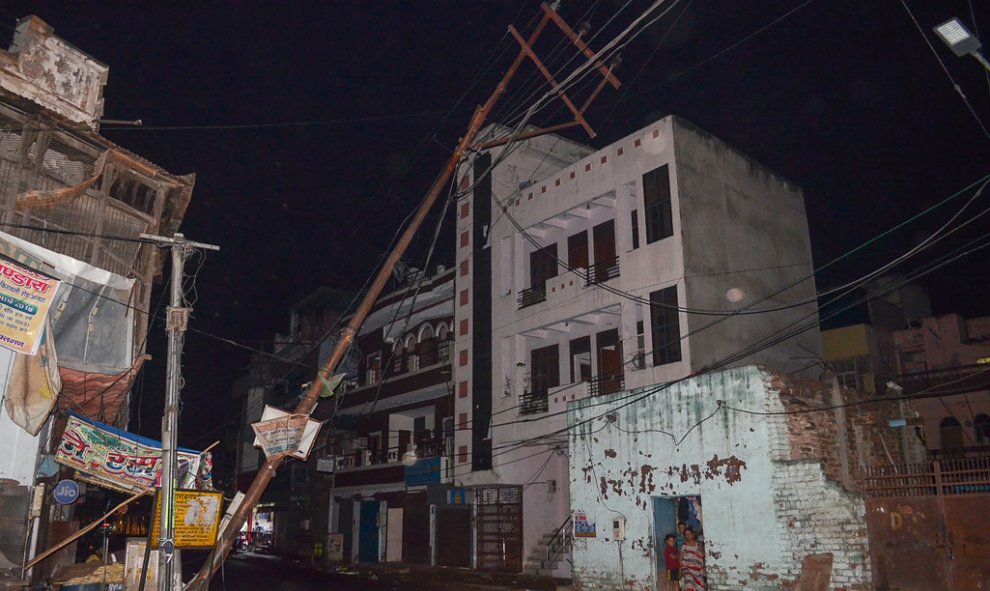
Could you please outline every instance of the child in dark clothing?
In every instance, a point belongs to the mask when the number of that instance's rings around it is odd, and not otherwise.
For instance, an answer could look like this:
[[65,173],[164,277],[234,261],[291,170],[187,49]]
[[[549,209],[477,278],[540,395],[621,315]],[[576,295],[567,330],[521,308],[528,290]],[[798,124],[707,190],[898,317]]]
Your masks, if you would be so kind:
[[663,588],[667,591],[679,591],[679,573],[680,567],[678,551],[675,535],[672,533],[665,536],[664,555],[665,577],[665,584]]

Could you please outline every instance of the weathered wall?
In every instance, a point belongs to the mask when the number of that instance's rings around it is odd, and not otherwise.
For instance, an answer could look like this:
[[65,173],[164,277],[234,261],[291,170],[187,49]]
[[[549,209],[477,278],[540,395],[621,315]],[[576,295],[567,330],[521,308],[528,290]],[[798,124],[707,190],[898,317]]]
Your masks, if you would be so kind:
[[808,356],[820,356],[821,343],[817,327],[740,359],[730,357],[747,350],[755,341],[817,320],[816,293],[807,218],[801,189],[717,139],[680,118],[672,118],[681,233],[684,256],[684,291],[691,308],[730,311],[752,304],[755,309],[793,305],[770,314],[747,314],[724,319],[718,330],[701,330],[714,320],[704,315],[687,315],[686,320],[692,343],[692,367],[713,366],[730,356],[729,366],[760,363],[786,372],[806,368]]
[[[667,531],[654,532],[652,496],[701,495],[708,578],[711,589],[786,589],[797,581],[805,555],[833,553],[832,588],[865,589],[869,584],[868,545],[865,534],[863,498],[835,481],[841,476],[849,487],[861,462],[875,456],[875,446],[858,415],[836,419],[832,413],[815,412],[832,418],[809,422],[806,414],[771,414],[818,402],[832,393],[829,385],[790,380],[751,366],[701,376],[665,388],[629,393],[576,402],[569,407],[571,510],[585,512],[597,525],[597,538],[575,540],[573,573],[576,587],[583,590],[620,588],[655,589],[656,580],[655,544]],[[626,516],[626,540],[611,540],[611,519],[616,515]],[[848,442],[841,453],[828,447],[839,447],[839,440]],[[827,455],[824,463],[815,456]]]

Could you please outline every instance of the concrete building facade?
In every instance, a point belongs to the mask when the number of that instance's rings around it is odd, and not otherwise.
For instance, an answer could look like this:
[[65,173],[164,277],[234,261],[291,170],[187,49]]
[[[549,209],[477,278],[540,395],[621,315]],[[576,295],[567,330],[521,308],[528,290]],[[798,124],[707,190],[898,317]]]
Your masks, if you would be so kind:
[[[705,369],[759,363],[784,370],[801,370],[804,358],[821,355],[818,330],[791,331],[817,320],[808,230],[801,190],[720,141],[676,117],[666,117],[598,151],[550,135],[527,140],[503,154],[499,147],[478,156],[460,182],[464,196],[458,209],[454,355],[455,411],[455,480],[465,486],[518,486],[521,491],[521,545],[527,567],[536,567],[550,537],[569,520],[566,407],[571,403],[616,392],[671,382]],[[486,553],[480,543],[475,555],[480,561]]]

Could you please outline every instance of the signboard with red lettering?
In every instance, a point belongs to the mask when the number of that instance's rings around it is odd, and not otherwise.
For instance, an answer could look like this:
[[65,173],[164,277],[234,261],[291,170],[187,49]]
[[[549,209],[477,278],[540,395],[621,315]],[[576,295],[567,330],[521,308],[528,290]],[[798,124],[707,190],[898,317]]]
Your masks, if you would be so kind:
[[[56,462],[77,469],[81,480],[115,490],[132,493],[144,490],[149,492],[160,485],[161,475],[161,445],[158,441],[132,434],[102,423],[86,420],[74,414],[70,414],[55,457]],[[177,484],[179,488],[212,489],[212,464],[210,454],[179,448],[178,455]]]
[[5,258],[0,258],[0,345],[19,353],[35,355],[40,344],[47,314],[50,306],[55,297],[61,282],[57,279],[35,271]]

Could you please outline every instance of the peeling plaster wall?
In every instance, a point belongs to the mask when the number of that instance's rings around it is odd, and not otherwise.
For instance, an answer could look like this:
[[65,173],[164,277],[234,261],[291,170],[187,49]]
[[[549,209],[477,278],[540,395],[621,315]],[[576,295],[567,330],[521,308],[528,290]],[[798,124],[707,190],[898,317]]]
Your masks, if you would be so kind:
[[[575,589],[657,589],[655,542],[667,532],[653,532],[652,496],[701,495],[710,589],[790,589],[800,574],[801,560],[809,553],[834,552],[833,587],[857,588],[868,583],[863,500],[829,480],[816,460],[792,460],[786,416],[772,418],[719,408],[718,399],[733,408],[760,412],[783,410],[776,391],[771,387],[772,375],[754,366],[727,370],[681,382],[624,407],[639,396],[625,392],[607,398],[579,401],[569,406],[570,444],[570,494],[572,511],[583,511],[596,525],[596,538],[576,538],[573,552]],[[612,540],[611,521],[616,514],[626,516],[625,541]]]

